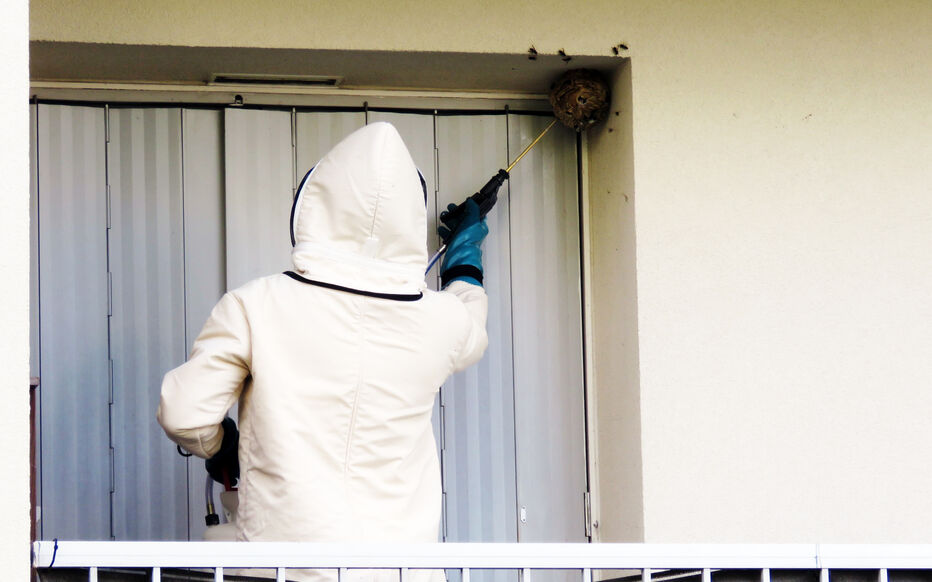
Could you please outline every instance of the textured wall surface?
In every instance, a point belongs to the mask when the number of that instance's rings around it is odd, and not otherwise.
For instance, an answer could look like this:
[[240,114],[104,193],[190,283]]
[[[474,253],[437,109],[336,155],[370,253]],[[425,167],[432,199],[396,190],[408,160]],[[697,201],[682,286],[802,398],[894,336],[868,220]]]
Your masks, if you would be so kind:
[[664,25],[672,33],[654,39],[632,59],[640,379],[646,541],[746,541],[925,542],[932,538],[932,498],[925,493],[932,485],[932,431],[925,417],[932,406],[932,300],[932,47],[932,3],[902,2],[839,5],[780,2],[712,6],[686,3],[665,12]]
[[27,32],[28,4],[24,1],[12,1],[0,4],[0,124],[3,128],[4,144],[0,158],[0,220],[0,271],[3,275],[0,287],[0,393],[4,404],[0,409],[0,462],[4,474],[3,493],[0,497],[0,564],[4,565],[4,577],[11,580],[27,580],[29,575],[29,356],[29,239],[29,179],[28,38]]
[[592,132],[590,174],[593,310],[601,476],[601,533],[605,541],[748,541],[917,542],[931,539],[932,433],[926,418],[932,403],[932,300],[932,73],[932,4],[922,1],[824,3],[733,1],[523,2],[462,4],[450,2],[343,2],[338,10],[323,3],[269,2],[136,2],[38,0],[33,3],[31,28],[33,40],[211,46],[524,53],[532,44],[539,52],[611,56],[613,46],[630,59],[630,72],[619,70],[616,88],[630,82],[630,108]]

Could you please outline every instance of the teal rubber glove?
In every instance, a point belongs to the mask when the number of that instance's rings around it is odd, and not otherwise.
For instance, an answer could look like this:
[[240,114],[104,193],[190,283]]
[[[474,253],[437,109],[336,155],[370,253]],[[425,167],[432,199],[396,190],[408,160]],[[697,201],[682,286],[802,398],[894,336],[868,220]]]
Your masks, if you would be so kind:
[[[437,231],[443,239],[448,240],[447,249],[441,264],[441,285],[443,289],[453,281],[462,281],[475,285],[482,286],[483,274],[481,256],[481,244],[489,232],[485,218],[480,218],[479,206],[472,199],[468,199],[463,203],[464,211],[461,219],[452,231],[446,226],[440,226]],[[456,204],[451,204],[448,208],[455,208]]]

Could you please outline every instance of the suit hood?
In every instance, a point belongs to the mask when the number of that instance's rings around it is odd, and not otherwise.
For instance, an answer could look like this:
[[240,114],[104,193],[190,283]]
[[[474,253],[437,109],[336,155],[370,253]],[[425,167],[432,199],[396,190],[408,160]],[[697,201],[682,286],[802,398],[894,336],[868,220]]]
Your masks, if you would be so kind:
[[370,124],[352,133],[331,149],[304,178],[295,197],[291,218],[292,256],[295,271],[306,279],[373,293],[410,295],[420,293],[426,288],[425,271],[427,264],[426,229],[426,211],[419,173],[397,130],[390,123],[381,122]]

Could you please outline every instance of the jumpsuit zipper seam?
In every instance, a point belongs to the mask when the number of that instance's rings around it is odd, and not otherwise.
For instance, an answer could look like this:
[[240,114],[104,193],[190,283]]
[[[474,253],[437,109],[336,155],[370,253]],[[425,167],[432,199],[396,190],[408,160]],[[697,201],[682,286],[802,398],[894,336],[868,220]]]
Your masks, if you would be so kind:
[[344,479],[346,478],[348,471],[350,452],[352,442],[354,435],[358,409],[358,404],[361,381],[361,373],[360,378],[355,388],[349,428],[347,436],[347,440],[343,466]]
[[[357,381],[354,392],[353,403],[347,437],[343,468],[344,491],[345,491],[349,465],[351,448],[355,433],[355,429],[358,413],[360,391],[363,381],[364,358],[359,357],[359,365]],[[360,356],[362,356],[364,340],[362,332],[360,335]],[[364,318],[362,306],[360,309],[360,319]]]

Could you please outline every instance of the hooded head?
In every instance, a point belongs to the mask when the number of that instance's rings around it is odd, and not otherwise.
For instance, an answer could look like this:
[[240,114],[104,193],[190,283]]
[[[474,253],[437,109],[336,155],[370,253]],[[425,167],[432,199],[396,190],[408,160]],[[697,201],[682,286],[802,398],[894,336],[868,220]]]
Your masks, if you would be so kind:
[[294,268],[299,274],[308,279],[369,292],[389,294],[418,294],[425,289],[425,271],[427,264],[426,231],[426,212],[421,177],[397,130],[389,123],[380,122],[368,125],[350,134],[325,155],[305,178],[295,197],[291,220]]

